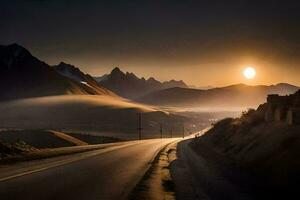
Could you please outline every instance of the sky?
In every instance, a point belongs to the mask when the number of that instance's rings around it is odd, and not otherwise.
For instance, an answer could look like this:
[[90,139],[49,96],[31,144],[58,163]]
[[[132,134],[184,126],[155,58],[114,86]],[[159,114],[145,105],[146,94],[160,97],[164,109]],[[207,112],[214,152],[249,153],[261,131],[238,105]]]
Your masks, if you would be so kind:
[[[300,86],[300,1],[262,1],[252,0],[226,1],[204,0],[193,1],[189,0],[182,1],[178,0],[145,1],[105,0],[100,1],[92,0],[0,0],[0,44],[5,45],[13,43],[18,43],[31,51],[33,55],[46,62],[53,65],[63,61],[77,66],[85,72],[95,76],[110,72],[116,65],[125,71],[131,71],[140,76],[148,78],[152,76],[160,80],[181,79],[190,85],[199,86],[221,86],[239,83],[244,83],[252,85],[263,84],[275,84],[283,81]],[[252,80],[246,80],[241,73],[246,66],[252,66],[257,70],[257,76]]]

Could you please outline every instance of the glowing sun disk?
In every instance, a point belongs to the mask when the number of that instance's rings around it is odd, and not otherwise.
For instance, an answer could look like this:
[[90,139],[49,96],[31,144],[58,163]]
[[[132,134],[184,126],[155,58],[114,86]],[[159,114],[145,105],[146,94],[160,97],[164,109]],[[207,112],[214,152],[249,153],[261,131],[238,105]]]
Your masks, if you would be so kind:
[[243,74],[246,79],[254,79],[256,75],[256,72],[254,68],[252,67],[246,67],[248,68],[244,69]]

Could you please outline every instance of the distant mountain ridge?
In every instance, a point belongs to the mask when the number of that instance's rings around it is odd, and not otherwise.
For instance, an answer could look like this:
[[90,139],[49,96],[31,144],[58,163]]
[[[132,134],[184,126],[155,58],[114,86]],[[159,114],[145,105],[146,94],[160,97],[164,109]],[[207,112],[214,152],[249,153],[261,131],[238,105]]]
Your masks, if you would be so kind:
[[155,78],[151,77],[149,79],[141,78],[137,77],[134,73],[124,72],[120,70],[121,69],[117,67],[112,70],[110,74],[106,74],[100,77],[94,77],[101,85],[110,90],[121,96],[132,99],[139,97],[151,92],[169,88],[178,87],[187,88],[188,86],[181,80],[179,81],[173,80],[162,82],[156,80]]
[[94,95],[99,94],[106,94],[110,92],[99,85],[88,85],[66,76],[64,76],[57,72],[54,67],[52,67],[31,55],[31,53],[23,47],[17,44],[11,44],[13,45],[0,46],[0,87],[1,91],[0,96],[0,100],[4,100],[21,98],[47,96],[69,94],[90,94]]
[[280,83],[276,85],[265,86],[263,85],[251,86],[243,84],[239,84],[223,87],[204,90],[185,88],[171,88],[163,90],[153,92],[137,99],[136,100],[140,102],[156,105],[164,106],[181,107],[197,107],[201,108],[205,107],[210,108],[219,108],[250,107],[256,107],[260,104],[266,101],[267,94],[274,94],[285,95],[294,93],[300,89],[299,87],[285,83]]
[[[118,96],[115,94],[141,102],[155,105],[181,107],[255,107],[264,102],[268,94],[275,94],[284,95],[293,93],[297,91],[299,87],[285,83],[268,86],[261,85],[255,86],[251,86],[240,84],[223,87],[204,90],[190,88],[182,81],[176,81],[174,80],[163,82],[158,81],[152,77],[148,79],[138,77],[133,73],[123,72],[118,68],[113,69],[111,73],[94,79],[88,74],[83,73],[80,69],[72,65],[62,62],[55,66],[51,66],[31,55],[31,53],[23,47],[17,44],[5,46],[0,45],[0,101],[21,98],[71,94],[110,95]],[[94,80],[101,80],[98,82]]]

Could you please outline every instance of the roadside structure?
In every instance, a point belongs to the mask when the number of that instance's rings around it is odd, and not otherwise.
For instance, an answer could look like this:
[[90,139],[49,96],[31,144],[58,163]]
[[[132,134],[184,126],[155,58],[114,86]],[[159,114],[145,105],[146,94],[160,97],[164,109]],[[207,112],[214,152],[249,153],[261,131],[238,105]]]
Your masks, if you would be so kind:
[[280,96],[276,94],[274,94],[268,95],[267,100],[267,106],[265,114],[265,121],[268,122],[281,122],[286,123],[290,125],[296,125],[300,124],[300,90],[298,90],[295,94],[284,96]]

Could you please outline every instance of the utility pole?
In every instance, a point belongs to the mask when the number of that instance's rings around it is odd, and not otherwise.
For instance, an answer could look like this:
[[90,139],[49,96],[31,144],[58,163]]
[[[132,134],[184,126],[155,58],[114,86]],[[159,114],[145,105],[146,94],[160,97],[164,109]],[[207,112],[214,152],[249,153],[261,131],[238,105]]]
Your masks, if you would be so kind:
[[163,127],[161,122],[160,124],[160,133],[162,139],[163,137]]
[[142,132],[141,134],[142,130],[142,118],[141,113],[138,113],[138,128],[137,128],[139,136],[139,140],[141,140],[141,136]]
[[183,122],[182,130],[183,138],[185,137],[185,127]]

